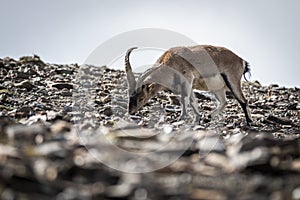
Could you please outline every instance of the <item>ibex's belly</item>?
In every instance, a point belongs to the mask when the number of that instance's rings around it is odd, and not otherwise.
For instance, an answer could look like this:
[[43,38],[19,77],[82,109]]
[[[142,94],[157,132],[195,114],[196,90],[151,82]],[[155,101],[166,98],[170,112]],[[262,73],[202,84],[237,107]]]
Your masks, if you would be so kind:
[[217,75],[205,78],[198,78],[194,79],[193,86],[194,89],[205,91],[214,91],[219,90],[225,87],[226,86],[224,81],[220,74]]

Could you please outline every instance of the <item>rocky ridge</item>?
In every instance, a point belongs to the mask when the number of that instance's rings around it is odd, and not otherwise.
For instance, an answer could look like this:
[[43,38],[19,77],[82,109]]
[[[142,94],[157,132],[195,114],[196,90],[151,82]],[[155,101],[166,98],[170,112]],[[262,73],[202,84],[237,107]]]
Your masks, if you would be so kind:
[[[300,199],[300,120],[299,116],[300,104],[300,88],[287,88],[276,85],[263,86],[256,82],[243,82],[243,90],[248,100],[254,121],[250,128],[245,124],[243,114],[235,99],[228,92],[228,102],[224,116],[219,119],[209,120],[207,116],[214,107],[214,103],[207,93],[197,93],[200,109],[203,115],[199,124],[192,124],[193,116],[191,111],[186,121],[178,121],[180,108],[177,96],[169,92],[161,92],[134,116],[130,116],[126,113],[127,105],[127,86],[124,72],[105,67],[47,64],[36,55],[23,57],[17,61],[10,58],[0,58],[0,199],[116,199],[121,198],[136,199]],[[171,137],[173,133],[178,133],[185,137],[192,137],[192,144],[186,149],[180,149],[180,138],[162,152],[174,154],[182,151],[180,158],[166,167],[150,173],[140,174],[125,173],[109,168],[90,156],[89,150],[92,149],[101,156],[110,148],[99,139],[104,131],[113,143],[121,148],[132,151],[155,151],[158,144],[164,145],[165,140]],[[120,127],[130,132],[129,136],[121,131]],[[188,130],[193,134],[185,135],[183,130]],[[116,154],[107,159],[115,160]],[[143,135],[148,139],[141,139]],[[157,135],[149,137],[153,133]]]

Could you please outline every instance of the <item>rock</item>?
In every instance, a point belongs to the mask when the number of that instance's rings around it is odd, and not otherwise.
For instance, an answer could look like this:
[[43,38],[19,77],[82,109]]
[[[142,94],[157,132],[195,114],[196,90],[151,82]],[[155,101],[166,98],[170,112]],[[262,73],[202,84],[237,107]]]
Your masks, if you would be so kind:
[[199,153],[201,154],[203,153],[207,153],[205,154],[212,152],[212,151],[223,152],[225,151],[225,147],[223,143],[219,136],[207,136],[205,137],[199,141],[198,142]]
[[19,62],[21,63],[36,64],[41,65],[39,66],[44,66],[45,64],[40,58],[39,56],[35,55],[31,56],[24,56],[19,58]]
[[267,120],[271,120],[270,121],[278,123],[284,125],[293,125],[293,122],[292,124],[291,120],[284,118],[280,118],[273,115],[269,115],[267,118]]
[[68,123],[64,121],[60,120],[56,121],[53,125],[52,124],[50,128],[52,133],[56,133],[55,134],[63,132],[69,132],[71,129],[71,125]]
[[47,119],[49,121],[53,121],[58,119],[62,119],[62,117],[60,113],[50,110],[51,111],[46,111]]
[[270,84],[269,87],[274,88],[276,88],[280,86],[277,84]]
[[74,70],[70,69],[72,70],[68,69],[55,69],[55,72],[58,74],[69,74],[70,75],[74,73]]
[[33,108],[28,106],[23,106],[25,107],[22,107],[16,110],[16,112],[15,117],[18,118],[28,117],[34,114],[34,112]]
[[73,89],[73,84],[67,83],[55,83],[51,86],[56,88],[59,89],[65,89],[63,88],[68,89]]
[[30,81],[26,80],[19,83],[17,83],[16,82],[15,87],[21,88],[24,88],[28,91],[30,91],[35,87]]
[[72,112],[73,108],[74,107],[70,106],[67,105],[63,107],[63,112],[67,112],[65,113],[69,112]]
[[20,124],[15,124],[7,127],[6,130],[7,137],[13,140],[20,140],[23,142],[27,142],[34,141],[35,138],[37,134],[46,134],[47,130],[47,129],[44,125],[39,123],[40,124],[34,124],[30,126],[28,126]]
[[0,132],[3,133],[3,132],[7,126],[9,126],[15,123],[15,120],[12,118],[8,116],[0,116]]
[[13,78],[27,79],[30,77],[30,74],[17,71],[16,73],[15,71],[15,77]]
[[46,121],[47,117],[46,117],[45,113],[41,114],[37,114],[30,117],[25,121],[21,121],[22,123],[28,126],[34,124],[38,122],[42,122],[42,123]]
[[227,154],[231,160],[230,162],[233,167],[239,170],[249,168],[265,172],[269,172],[290,169],[288,170],[292,170],[293,168],[291,163],[287,164],[285,159],[287,155],[299,157],[300,153],[300,139],[283,141],[274,139],[270,135],[269,137],[262,135],[250,135],[246,136],[239,140],[228,149]]
[[107,107],[103,109],[102,113],[107,116],[109,116],[113,115],[113,112],[111,108],[109,107]]
[[[106,199],[115,198],[138,199],[273,199],[297,198],[300,183],[299,128],[299,87],[289,88],[276,85],[263,86],[258,82],[242,82],[242,88],[248,100],[254,121],[250,126],[246,126],[242,109],[231,93],[227,93],[228,103],[224,112],[219,118],[211,119],[207,117],[215,107],[213,97],[208,93],[196,93],[200,114],[200,126],[192,122],[194,118],[192,108],[188,106],[186,120],[179,120],[181,108],[178,102],[178,96],[169,91],[161,91],[134,115],[127,114],[128,98],[128,91],[125,72],[121,70],[113,70],[106,67],[97,67],[86,65],[79,68],[76,64],[57,65],[44,63],[38,56],[29,56],[16,60],[9,58],[0,59],[0,199]],[[125,173],[106,166],[113,163],[120,167],[123,171],[127,169],[150,169],[161,161],[167,165],[157,171],[153,170],[148,173]],[[136,156],[154,155],[149,159],[134,160],[127,156],[130,154]],[[116,153],[111,149],[119,149],[121,153]]]
[[257,87],[261,87],[261,86],[260,82],[256,80],[256,81],[253,82],[253,86]]
[[72,96],[73,93],[68,90],[67,88],[63,88],[60,92],[61,95],[65,97],[70,96]]
[[231,164],[229,159],[226,155],[222,154],[214,153],[209,153],[204,159],[205,162],[210,165],[213,166],[222,168],[224,171],[228,172],[232,172],[234,170],[234,166]]
[[228,199],[225,194],[221,191],[209,189],[199,188],[197,189],[193,189],[190,198],[193,199],[207,199],[222,200],[226,200]]
[[288,109],[291,110],[297,110],[298,103],[291,103],[288,105]]
[[25,67],[24,73],[30,76],[39,76],[39,73],[36,73],[38,72],[33,69],[32,68],[30,65],[26,68]]

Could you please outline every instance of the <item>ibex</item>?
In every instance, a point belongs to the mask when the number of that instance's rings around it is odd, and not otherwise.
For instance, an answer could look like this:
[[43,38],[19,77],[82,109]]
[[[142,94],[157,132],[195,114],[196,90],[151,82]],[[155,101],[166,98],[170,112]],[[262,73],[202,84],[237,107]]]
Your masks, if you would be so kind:
[[218,115],[224,108],[226,104],[226,90],[230,90],[241,106],[245,115],[246,121],[248,125],[252,122],[248,103],[243,94],[241,88],[241,79],[243,75],[246,80],[245,73],[250,72],[249,64],[231,51],[223,47],[219,47],[208,45],[199,45],[188,47],[175,47],[168,50],[159,58],[154,66],[142,74],[136,81],[133,73],[129,59],[130,54],[136,47],[128,49],[125,56],[125,67],[128,85],[129,101],[128,110],[129,114],[133,114],[144,105],[161,90],[171,89],[174,92],[181,95],[180,101],[182,108],[181,115],[181,119],[185,118],[187,105],[190,104],[194,111],[196,116],[195,120],[199,121],[200,114],[198,110],[198,105],[194,96],[193,89],[212,92],[219,103],[216,109],[209,116],[214,117]]

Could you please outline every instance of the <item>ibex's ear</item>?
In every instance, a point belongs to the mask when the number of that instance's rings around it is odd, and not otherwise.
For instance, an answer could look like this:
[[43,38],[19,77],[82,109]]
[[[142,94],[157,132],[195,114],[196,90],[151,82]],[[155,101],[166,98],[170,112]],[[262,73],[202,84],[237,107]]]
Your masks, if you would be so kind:
[[147,90],[149,92],[153,90],[155,85],[156,84],[152,83],[148,85]]
[[146,86],[148,87],[146,88],[147,90],[147,92],[150,96],[154,91],[155,93],[155,88],[156,84],[154,83],[152,83]]

